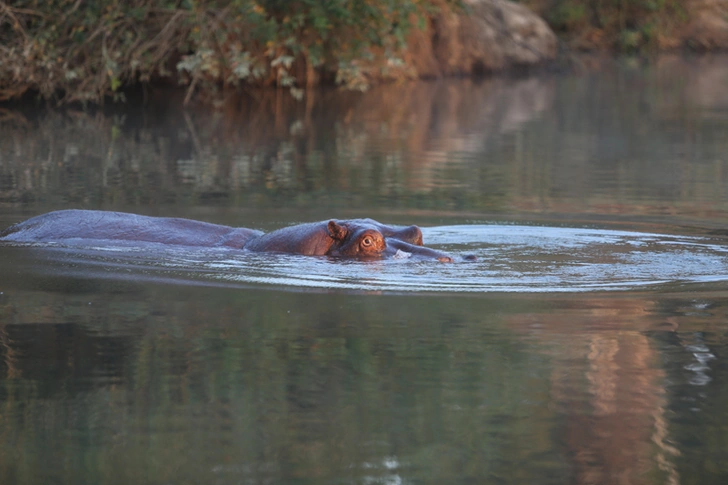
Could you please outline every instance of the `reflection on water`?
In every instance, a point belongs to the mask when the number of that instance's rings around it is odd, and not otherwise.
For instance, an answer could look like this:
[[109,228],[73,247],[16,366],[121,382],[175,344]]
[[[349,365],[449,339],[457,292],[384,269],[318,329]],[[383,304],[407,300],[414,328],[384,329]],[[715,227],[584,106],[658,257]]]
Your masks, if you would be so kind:
[[322,483],[327,484],[724,484],[728,478],[728,378],[726,221],[728,217],[728,64],[723,57],[681,59],[672,57],[647,65],[635,61],[597,62],[589,69],[538,77],[383,86],[366,95],[319,91],[302,103],[270,93],[229,100],[218,110],[180,110],[154,92],[149,107],[106,108],[103,112],[2,111],[0,131],[0,228],[49,210],[69,208],[103,209],[176,216],[268,230],[292,223],[332,218],[371,217],[390,223],[423,225],[427,244],[457,255],[476,254],[478,261],[449,264],[406,260],[365,262],[153,246],[0,247],[0,484]]
[[222,110],[180,111],[173,100],[142,110],[131,108],[107,116],[73,112],[18,115],[5,120],[0,145],[0,202],[35,207],[35,213],[66,207],[142,209],[152,207],[187,215],[198,205],[239,209],[235,222],[263,222],[248,211],[295,208],[314,214],[308,221],[332,216],[331,212],[400,213],[404,211],[436,211],[441,214],[490,213],[502,216],[549,213],[656,217],[707,221],[728,215],[726,125],[728,68],[722,57],[693,60],[670,58],[651,66],[625,62],[579,73],[520,79],[492,79],[481,82],[457,81],[381,87],[366,95],[326,91],[312,93],[304,103],[271,93],[227,101]]
[[[487,478],[505,483],[719,483],[727,470],[719,459],[711,470],[702,464],[720,456],[724,417],[722,356],[728,348],[717,323],[728,317],[727,300],[706,294],[542,297],[425,297],[328,294],[175,286],[103,279],[78,279],[55,276],[40,280],[42,290],[18,288],[0,297],[2,375],[3,431],[0,458],[3,483],[169,483],[310,482],[323,483],[469,483]],[[17,286],[37,286],[38,277]],[[705,368],[694,368],[699,353]]]

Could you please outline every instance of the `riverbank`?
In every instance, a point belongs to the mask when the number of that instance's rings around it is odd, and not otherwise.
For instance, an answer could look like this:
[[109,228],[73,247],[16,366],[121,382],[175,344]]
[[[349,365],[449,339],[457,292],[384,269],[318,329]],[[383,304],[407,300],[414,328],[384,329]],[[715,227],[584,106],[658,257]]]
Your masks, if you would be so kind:
[[288,3],[284,5],[272,0],[227,2],[213,0],[169,3],[163,7],[150,0],[88,3],[70,0],[39,2],[18,2],[0,7],[0,101],[15,100],[28,96],[44,98],[54,104],[93,103],[123,99],[126,89],[139,84],[180,85],[186,89],[185,104],[194,99],[208,99],[220,92],[247,86],[284,88],[300,99],[306,88],[323,84],[337,84],[351,90],[366,90],[373,84],[411,79],[485,75],[517,67],[547,65],[555,60],[559,52],[603,51],[610,52],[651,52],[687,48],[699,50],[728,49],[728,0],[603,1],[597,4],[583,0],[526,0],[520,3],[503,0],[406,0],[392,5],[386,2],[355,0],[335,5],[325,2]]

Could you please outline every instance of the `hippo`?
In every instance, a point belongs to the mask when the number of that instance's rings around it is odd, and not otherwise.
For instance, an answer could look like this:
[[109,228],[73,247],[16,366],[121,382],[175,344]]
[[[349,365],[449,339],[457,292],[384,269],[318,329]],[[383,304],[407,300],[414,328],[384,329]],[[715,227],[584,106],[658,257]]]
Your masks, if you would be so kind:
[[226,247],[255,252],[273,252],[314,256],[328,256],[345,258],[374,259],[408,257],[412,256],[444,262],[452,262],[453,258],[446,254],[423,246],[422,231],[416,226],[390,226],[370,219],[332,220],[300,224],[276,230],[266,234],[259,230],[239,228],[180,218],[154,217],[118,212],[90,210],[61,210],[37,216],[12,226],[0,232],[0,241],[27,243],[40,242],[68,243],[90,240],[136,241],[199,247]]

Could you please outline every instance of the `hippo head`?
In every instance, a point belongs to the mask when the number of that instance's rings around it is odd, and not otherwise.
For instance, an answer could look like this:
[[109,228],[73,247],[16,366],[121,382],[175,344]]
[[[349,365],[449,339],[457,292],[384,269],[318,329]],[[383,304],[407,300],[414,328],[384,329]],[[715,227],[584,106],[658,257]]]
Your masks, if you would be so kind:
[[356,219],[348,221],[343,221],[352,224],[356,224],[373,226],[386,238],[393,238],[412,244],[419,246],[423,246],[423,237],[422,232],[418,226],[414,225],[405,227],[401,226],[392,226],[380,223],[372,219],[366,218],[368,219]]
[[333,256],[337,256],[361,258],[385,258],[403,254],[407,257],[416,256],[437,260],[443,262],[453,262],[452,258],[446,254],[422,246],[422,232],[416,225],[402,228],[383,225],[368,219],[364,220],[342,221],[330,220],[326,227],[332,243],[326,254]]
[[328,234],[334,242],[327,253],[334,256],[361,257],[379,257],[385,253],[387,246],[384,235],[374,227],[368,227],[365,225],[357,226],[332,220],[327,223]]
[[276,252],[316,256],[329,256],[351,258],[373,259],[407,257],[414,256],[420,258],[433,259],[445,262],[454,261],[446,254],[422,246],[422,231],[416,226],[403,227],[399,226],[389,226],[370,219],[355,219],[351,220],[331,220],[285,227],[253,239],[244,245],[245,250],[257,252]]

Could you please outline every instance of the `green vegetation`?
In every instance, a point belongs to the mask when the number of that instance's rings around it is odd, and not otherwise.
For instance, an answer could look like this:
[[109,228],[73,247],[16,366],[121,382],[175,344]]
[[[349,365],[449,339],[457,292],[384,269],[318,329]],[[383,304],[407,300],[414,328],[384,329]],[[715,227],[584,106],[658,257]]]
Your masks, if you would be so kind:
[[[34,93],[59,104],[71,102],[100,102],[109,96],[120,99],[122,87],[162,79],[188,87],[187,102],[194,93],[208,94],[237,85],[274,86],[288,88],[295,97],[301,97],[303,86],[332,81],[351,89],[365,90],[373,80],[410,77],[416,74],[405,52],[411,30],[426,27],[428,19],[463,6],[463,0],[95,0],[0,0],[0,101]],[[629,51],[676,46],[675,31],[689,19],[681,0],[520,0],[546,19],[576,49],[608,48]]]
[[633,51],[658,48],[673,47],[672,34],[676,28],[687,21],[688,17],[682,0],[565,0],[525,0],[524,2],[542,15],[555,31],[568,39],[574,47],[590,49],[607,47],[623,51]]
[[372,77],[394,77],[407,74],[408,70],[400,55],[410,28],[424,26],[427,16],[437,10],[452,7],[458,0],[177,0],[173,1],[141,0],[16,0],[11,2],[0,1],[0,100],[14,98],[28,92],[38,92],[42,97],[60,102],[99,101],[110,94],[118,97],[121,86],[165,77],[189,86],[189,95],[199,88],[205,91],[246,83],[289,87],[296,96],[302,84],[315,83],[322,74],[352,89],[363,89]]

